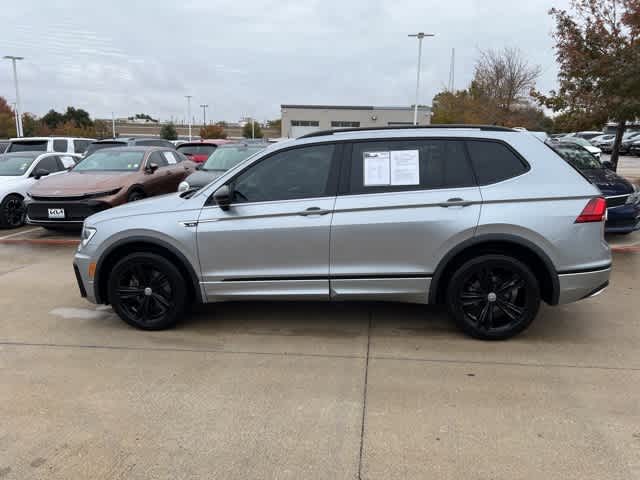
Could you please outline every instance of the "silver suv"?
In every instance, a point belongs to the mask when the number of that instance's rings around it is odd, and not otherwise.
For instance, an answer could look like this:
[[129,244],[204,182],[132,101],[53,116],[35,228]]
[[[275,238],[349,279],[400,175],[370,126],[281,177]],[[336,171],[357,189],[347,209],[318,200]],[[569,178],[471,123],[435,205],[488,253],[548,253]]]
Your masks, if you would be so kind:
[[273,145],[234,167],[202,189],[136,202],[93,215],[86,220],[74,265],[82,295],[94,303],[110,304],[124,321],[139,328],[152,330],[170,327],[180,320],[189,302],[217,302],[237,300],[371,300],[446,304],[453,319],[468,335],[483,339],[506,339],[524,330],[536,316],[541,299],[551,305],[573,302],[599,293],[608,285],[612,255],[603,235],[606,205],[598,190],[552,150],[530,134],[499,127],[452,127],[359,129],[318,132]]

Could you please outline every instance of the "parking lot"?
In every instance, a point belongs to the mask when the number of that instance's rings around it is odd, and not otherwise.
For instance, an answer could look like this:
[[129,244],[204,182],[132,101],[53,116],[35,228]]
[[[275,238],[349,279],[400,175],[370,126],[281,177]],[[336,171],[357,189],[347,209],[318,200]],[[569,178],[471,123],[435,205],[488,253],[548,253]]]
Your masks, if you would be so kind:
[[611,286],[603,295],[575,304],[543,310],[528,332],[507,342],[490,343],[471,340],[456,331],[442,310],[414,305],[374,303],[317,304],[301,303],[237,303],[198,307],[175,331],[143,332],[125,326],[108,307],[95,307],[80,299],[71,267],[75,238],[26,227],[1,241],[0,250],[0,357],[2,428],[0,439],[0,479],[53,478],[474,478],[621,479],[640,478],[640,318],[638,234],[611,239],[617,244]]

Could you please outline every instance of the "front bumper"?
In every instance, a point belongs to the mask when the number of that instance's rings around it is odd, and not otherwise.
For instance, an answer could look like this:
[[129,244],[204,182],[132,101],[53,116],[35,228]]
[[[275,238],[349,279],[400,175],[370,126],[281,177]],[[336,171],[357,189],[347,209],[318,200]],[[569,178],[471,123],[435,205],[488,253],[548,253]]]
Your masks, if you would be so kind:
[[611,266],[607,268],[591,271],[561,274],[558,275],[560,289],[559,304],[564,304],[573,302],[599,294],[608,286],[609,279],[611,271]]
[[640,229],[640,204],[630,204],[617,207],[608,208],[608,217],[605,226],[605,233],[629,233]]
[[74,258],[73,267],[81,296],[90,302],[96,304],[97,302],[94,289],[94,279],[90,275],[90,266],[93,261],[92,258],[79,252],[77,252]]
[[[83,222],[87,217],[111,207],[110,203],[96,200],[78,200],[74,201],[56,200],[30,200],[27,204],[27,224],[55,227],[81,228]],[[50,219],[48,216],[48,209],[64,209],[65,213],[65,218],[61,219]]]

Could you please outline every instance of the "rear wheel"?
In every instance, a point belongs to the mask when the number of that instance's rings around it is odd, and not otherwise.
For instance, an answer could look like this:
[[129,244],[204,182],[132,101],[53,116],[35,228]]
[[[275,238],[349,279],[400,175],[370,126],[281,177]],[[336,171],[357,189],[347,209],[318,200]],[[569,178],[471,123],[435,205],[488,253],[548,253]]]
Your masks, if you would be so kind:
[[448,286],[447,302],[450,313],[458,325],[464,332],[473,337],[486,340],[503,340],[518,334],[528,327],[537,314],[540,303],[540,292],[537,279],[526,265],[511,257],[500,255],[483,255],[465,263],[455,271]]
[[132,202],[140,200],[144,198],[145,198],[145,194],[142,191],[138,190],[133,190],[128,194],[127,198],[127,202]]
[[108,283],[108,295],[109,301],[116,312],[125,322],[137,328],[148,330],[158,330],[171,327],[176,323],[184,311],[187,298],[187,292],[185,286],[185,280],[175,265],[160,255],[149,253],[133,253],[120,260],[111,271]]
[[6,196],[0,205],[0,228],[16,228],[21,226],[24,224],[26,211],[22,197],[16,194],[11,194]]

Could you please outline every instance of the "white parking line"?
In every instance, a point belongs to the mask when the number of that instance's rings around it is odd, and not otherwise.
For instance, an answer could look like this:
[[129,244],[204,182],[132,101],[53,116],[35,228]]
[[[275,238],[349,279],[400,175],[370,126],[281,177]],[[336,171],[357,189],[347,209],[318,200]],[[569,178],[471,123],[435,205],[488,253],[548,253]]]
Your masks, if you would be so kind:
[[0,240],[2,240],[28,233],[35,231],[40,230],[40,227],[35,227],[37,228],[34,228],[18,232],[8,235],[0,237]]

